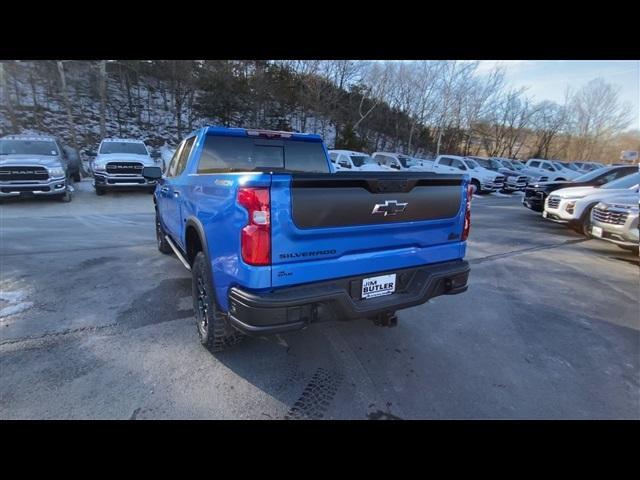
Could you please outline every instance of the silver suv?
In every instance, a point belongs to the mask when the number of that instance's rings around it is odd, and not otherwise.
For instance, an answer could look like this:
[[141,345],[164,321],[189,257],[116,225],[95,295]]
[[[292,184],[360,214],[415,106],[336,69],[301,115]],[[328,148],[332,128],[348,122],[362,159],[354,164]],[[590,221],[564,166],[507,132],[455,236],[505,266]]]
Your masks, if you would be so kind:
[[591,215],[591,236],[605,240],[613,243],[624,249],[632,250],[637,252],[639,244],[639,226],[638,222],[639,214],[639,202],[638,193],[616,197],[599,202],[592,210]]

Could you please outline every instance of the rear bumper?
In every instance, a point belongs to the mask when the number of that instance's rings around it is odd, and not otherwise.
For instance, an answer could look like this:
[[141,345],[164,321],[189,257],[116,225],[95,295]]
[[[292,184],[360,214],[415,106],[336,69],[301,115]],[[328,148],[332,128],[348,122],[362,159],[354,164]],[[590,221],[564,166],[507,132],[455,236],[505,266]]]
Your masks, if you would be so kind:
[[[437,264],[393,271],[371,273],[359,276],[333,280],[257,293],[234,287],[229,290],[229,320],[234,327],[247,334],[259,334],[276,333],[303,328],[312,322],[327,320],[343,320],[372,317],[421,304],[436,296],[456,294],[466,291],[470,268],[468,262],[460,260]],[[360,295],[363,278],[386,274],[397,273],[396,292],[390,295],[361,300]]]
[[14,182],[0,183],[0,197],[10,197],[24,195],[60,195],[65,193],[67,185],[65,177],[62,177],[40,182]]

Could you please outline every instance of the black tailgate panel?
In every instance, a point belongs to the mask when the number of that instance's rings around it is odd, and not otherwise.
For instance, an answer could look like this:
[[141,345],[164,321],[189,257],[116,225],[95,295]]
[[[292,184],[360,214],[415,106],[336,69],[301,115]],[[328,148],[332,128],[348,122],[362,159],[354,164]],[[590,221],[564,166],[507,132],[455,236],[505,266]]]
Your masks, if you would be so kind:
[[[294,175],[292,179],[292,207],[294,223],[300,228],[333,227],[419,221],[454,217],[460,210],[462,175],[438,175],[427,172],[407,174],[391,172],[350,172],[330,175]],[[377,203],[381,213],[372,213]]]

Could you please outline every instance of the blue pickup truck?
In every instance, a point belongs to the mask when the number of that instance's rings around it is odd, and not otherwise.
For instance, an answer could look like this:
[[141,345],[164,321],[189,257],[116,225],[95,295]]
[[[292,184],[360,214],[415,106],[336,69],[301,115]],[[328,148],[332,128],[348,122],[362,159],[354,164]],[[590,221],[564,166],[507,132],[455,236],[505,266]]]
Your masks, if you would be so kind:
[[164,173],[157,167],[144,167],[143,176],[158,182],[154,195],[158,249],[163,253],[174,253],[191,273],[194,310],[201,342],[212,352],[231,346],[245,335],[260,335],[300,329],[315,321],[369,318],[379,325],[392,326],[397,322],[395,311],[423,303],[435,296],[465,292],[470,267],[464,258],[470,225],[470,189],[468,176],[417,172],[331,172],[326,146],[318,135],[236,128],[204,127],[182,141]]

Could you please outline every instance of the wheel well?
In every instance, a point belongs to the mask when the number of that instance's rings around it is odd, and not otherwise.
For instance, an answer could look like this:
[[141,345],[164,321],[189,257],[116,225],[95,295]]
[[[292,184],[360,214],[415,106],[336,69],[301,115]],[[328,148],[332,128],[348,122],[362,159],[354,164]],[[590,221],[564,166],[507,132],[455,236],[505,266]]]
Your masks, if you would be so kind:
[[191,266],[194,260],[197,253],[203,250],[202,243],[200,236],[197,230],[194,226],[190,225],[187,228],[185,236],[186,251],[187,260]]

